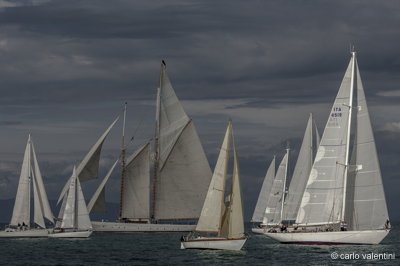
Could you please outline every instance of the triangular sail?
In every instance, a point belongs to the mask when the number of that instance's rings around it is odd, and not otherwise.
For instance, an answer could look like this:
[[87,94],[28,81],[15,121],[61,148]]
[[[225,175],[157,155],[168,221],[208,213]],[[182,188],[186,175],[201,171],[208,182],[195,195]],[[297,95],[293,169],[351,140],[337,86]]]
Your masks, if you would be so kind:
[[76,222],[76,202],[75,204],[76,198],[76,187],[77,179],[75,167],[74,168],[73,173],[69,181],[69,185],[66,198],[65,207],[62,211],[61,209],[60,212],[62,212],[62,217],[61,228],[75,228]]
[[218,233],[221,228],[221,218],[224,208],[224,197],[226,176],[228,160],[229,148],[231,132],[231,123],[229,122],[223,142],[214,171],[203,206],[195,231],[212,232]]
[[381,229],[385,227],[385,223],[389,219],[381,175],[380,167],[373,133],[364,91],[357,63],[356,61],[357,95],[357,100],[358,104],[357,113],[357,121],[355,151],[356,165],[352,168],[355,168],[355,178],[354,187],[348,187],[348,195],[353,193],[354,203],[354,211],[349,210],[353,215],[348,225],[351,229],[356,230]]
[[281,162],[278,169],[274,180],[268,200],[267,207],[264,215],[263,224],[270,224],[268,225],[280,224],[281,220],[282,201],[284,200],[284,189],[287,170],[288,157],[288,153],[286,153]]
[[[97,178],[98,176],[98,172],[100,156],[101,151],[103,143],[104,143],[105,139],[114,125],[118,121],[119,117],[113,121],[113,122],[93,146],[76,169],[77,175],[82,182]],[[69,184],[67,182],[60,194],[57,204],[62,200],[68,188]]]
[[267,207],[268,200],[272,186],[275,175],[275,155],[268,169],[262,185],[261,191],[260,191],[258,199],[251,221],[254,222],[262,222],[263,220],[264,214]]
[[329,116],[316,156],[307,184],[296,220],[300,224],[315,224],[338,223],[341,221],[343,203],[344,183],[344,178],[346,174],[347,155],[349,114],[349,109],[351,108],[352,72],[353,57],[348,66]]
[[119,160],[117,160],[111,168],[100,184],[99,186],[93,195],[90,201],[87,206],[88,212],[91,213],[99,213],[106,212],[105,190],[105,185],[107,182]]
[[32,173],[33,186],[34,202],[34,223],[35,223],[40,226],[40,227],[45,228],[45,224],[43,216],[43,213],[42,208],[43,210],[42,203],[40,197],[40,193],[38,189],[38,186],[37,181],[34,174]]
[[24,155],[18,187],[10,225],[16,226],[24,224],[29,226],[30,222],[30,189],[31,167],[31,146],[30,144],[31,140],[29,135]]
[[190,121],[179,136],[164,165],[160,170],[157,185],[156,208],[155,215],[156,219],[196,219],[199,217],[206,193],[212,174],[206,157],[202,147],[193,122]]
[[38,162],[33,142],[31,142],[32,153],[33,159],[33,169],[36,188],[38,191],[38,195],[39,197],[41,210],[44,217],[53,223],[54,221],[54,216],[51,210],[47,195],[45,190],[43,181]]
[[149,212],[150,204],[150,145],[149,143],[140,148],[127,160],[125,177],[122,195],[122,207],[121,218],[134,219],[150,219],[150,214]]
[[312,114],[310,114],[300,150],[288,191],[287,196],[285,200],[284,215],[284,220],[294,221],[296,219],[301,200],[306,186],[311,169],[313,161],[313,140],[312,136],[313,126],[313,121]]
[[85,230],[92,229],[92,225],[90,219],[85,201],[81,187],[80,182],[78,178],[76,178],[76,198],[75,219],[75,224],[74,228],[81,230]]
[[[234,141],[232,141],[233,145],[234,159],[234,164],[232,180],[232,185],[229,203],[228,207],[226,208],[226,212],[227,212],[225,216],[226,222],[223,222],[224,226],[226,226],[228,230],[221,229],[221,236],[228,238],[240,238],[244,236],[244,230],[243,211],[241,191],[239,172],[239,168],[235,146]],[[227,232],[227,234],[222,234],[222,232]]]

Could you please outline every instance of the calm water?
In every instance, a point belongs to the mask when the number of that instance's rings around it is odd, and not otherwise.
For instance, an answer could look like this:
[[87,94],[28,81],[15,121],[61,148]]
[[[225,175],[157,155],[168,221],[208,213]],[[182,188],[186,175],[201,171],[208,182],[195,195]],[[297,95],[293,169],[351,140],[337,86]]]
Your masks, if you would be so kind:
[[[114,265],[118,264],[131,265],[233,265],[316,265],[368,264],[400,265],[400,223],[396,225],[381,245],[371,246],[307,246],[283,245],[260,235],[252,235],[245,245],[242,251],[237,252],[225,251],[191,250],[180,250],[180,233],[148,234],[141,233],[131,234],[123,233],[119,234],[103,233],[94,233],[91,238],[82,240],[54,239],[0,239],[0,265],[7,265],[88,265]],[[360,254],[368,254],[372,252],[377,253],[395,253],[399,257],[394,260],[363,260]],[[331,259],[332,251],[341,254],[349,254],[354,253],[360,255],[360,259],[352,260]]]

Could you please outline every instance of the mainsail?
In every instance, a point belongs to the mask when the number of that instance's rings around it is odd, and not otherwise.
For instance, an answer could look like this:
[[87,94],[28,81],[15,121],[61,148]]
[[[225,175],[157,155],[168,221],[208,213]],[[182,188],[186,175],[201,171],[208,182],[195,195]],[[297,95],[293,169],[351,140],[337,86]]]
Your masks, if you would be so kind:
[[267,224],[272,225],[281,223],[282,217],[282,210],[284,198],[286,177],[287,173],[288,157],[288,151],[283,158],[280,164],[275,177],[269,196],[268,201],[263,220],[263,224]]
[[206,157],[193,123],[186,114],[173,89],[166,72],[165,65],[161,64],[160,85],[157,102],[159,106],[157,112],[158,145],[156,145],[157,162],[155,172],[155,181],[153,185],[154,206],[152,216],[156,219],[160,220],[181,219],[198,219],[212,173]]
[[272,186],[274,180],[275,174],[275,155],[268,169],[262,185],[261,191],[260,191],[258,199],[251,221],[254,222],[262,222],[264,218],[265,211],[267,207],[268,200]]
[[355,61],[357,84],[357,108],[355,142],[352,157],[353,166],[349,169],[351,176],[348,180],[347,192],[346,205],[346,221],[350,229],[355,230],[363,230],[384,228],[386,222],[389,218],[387,208],[380,169],[375,142],[363,87],[357,63]]
[[352,107],[353,63],[354,58],[352,58],[349,64],[332,108],[319,146],[313,166],[311,170],[296,220],[296,223],[303,224],[318,224],[337,223],[341,222],[343,207],[343,195],[345,191],[346,166],[348,162],[348,151],[349,127],[351,119],[351,115],[350,111]]
[[311,169],[313,161],[313,121],[312,114],[310,114],[305,132],[297,160],[289,187],[287,196],[285,200],[284,211],[284,220],[292,221],[296,220],[297,215],[300,204],[308,179]]

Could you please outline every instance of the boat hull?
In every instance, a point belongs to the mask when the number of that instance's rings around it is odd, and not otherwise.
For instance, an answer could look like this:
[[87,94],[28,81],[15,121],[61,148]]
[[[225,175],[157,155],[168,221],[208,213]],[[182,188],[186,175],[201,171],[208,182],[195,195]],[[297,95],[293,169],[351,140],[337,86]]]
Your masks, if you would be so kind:
[[215,237],[202,237],[198,238],[188,240],[182,241],[181,242],[181,249],[206,249],[229,250],[233,250],[238,251],[239,249],[240,251],[243,246],[247,239],[248,238],[230,239]]
[[253,233],[258,234],[264,234],[267,230],[264,228],[253,228],[251,229]]
[[92,231],[78,231],[74,232],[73,231],[69,232],[61,232],[53,233],[48,235],[49,238],[88,238],[92,233]]
[[189,232],[194,230],[196,226],[195,224],[155,224],[147,223],[143,224],[139,223],[133,223],[111,222],[98,222],[92,221],[93,231],[98,232]]
[[27,230],[20,230],[0,231],[0,238],[47,238],[48,236],[48,230],[46,229],[31,229]]
[[305,232],[293,233],[289,232],[283,233],[270,233],[266,232],[265,235],[282,243],[289,244],[312,245],[342,245],[340,244],[349,245],[367,245],[378,244],[386,237],[390,230],[366,230],[362,231],[346,231],[324,232]]

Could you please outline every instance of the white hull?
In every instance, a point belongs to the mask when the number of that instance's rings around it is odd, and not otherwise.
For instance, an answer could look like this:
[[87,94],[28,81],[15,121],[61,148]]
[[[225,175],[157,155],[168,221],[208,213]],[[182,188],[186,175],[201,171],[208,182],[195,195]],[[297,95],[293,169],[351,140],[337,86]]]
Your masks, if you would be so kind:
[[195,224],[151,224],[133,223],[111,222],[98,222],[92,221],[93,231],[100,232],[189,232],[194,230],[196,226]]
[[292,233],[288,232],[284,233],[264,233],[265,235],[282,243],[291,244],[314,245],[324,245],[353,244],[378,244],[386,237],[390,230],[366,230],[364,231],[346,231],[324,232],[310,232]]
[[263,233],[267,232],[266,228],[253,228],[251,229],[253,233],[258,234],[265,234]]
[[88,238],[92,233],[92,231],[78,231],[74,232],[72,231],[70,232],[56,232],[48,235],[49,238]]
[[186,240],[181,242],[181,249],[206,249],[229,250],[233,250],[237,251],[241,249],[246,241],[247,239],[248,238],[233,239],[229,239],[217,237],[200,237],[194,239]]
[[46,229],[30,229],[26,230],[12,230],[0,231],[0,238],[47,238],[48,236],[48,230]]

